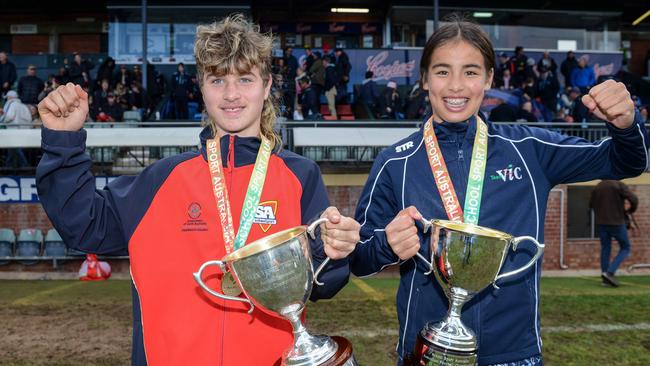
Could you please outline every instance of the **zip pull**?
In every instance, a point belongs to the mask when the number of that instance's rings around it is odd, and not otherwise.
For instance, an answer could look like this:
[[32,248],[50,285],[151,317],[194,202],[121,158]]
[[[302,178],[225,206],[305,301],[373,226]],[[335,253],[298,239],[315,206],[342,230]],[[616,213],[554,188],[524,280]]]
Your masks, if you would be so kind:
[[458,152],[458,159],[462,161],[463,159],[464,161],[464,153],[462,149],[459,149]]
[[228,167],[230,170],[234,169],[234,152],[235,136],[230,134],[229,138],[228,157]]

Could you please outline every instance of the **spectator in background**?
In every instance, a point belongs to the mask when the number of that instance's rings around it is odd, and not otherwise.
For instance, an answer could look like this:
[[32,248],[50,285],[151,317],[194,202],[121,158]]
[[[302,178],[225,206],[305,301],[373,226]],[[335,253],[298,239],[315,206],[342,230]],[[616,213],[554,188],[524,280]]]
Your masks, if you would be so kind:
[[307,75],[303,75],[298,81],[301,89],[302,90],[300,103],[302,115],[305,120],[313,120],[321,118],[320,111],[320,102],[319,100],[320,96],[316,90],[314,89],[310,79]]
[[422,119],[426,112],[427,108],[430,104],[428,98],[428,92],[422,89],[419,81],[415,83],[408,95],[406,105],[406,119],[414,119],[418,120]]
[[505,52],[501,52],[499,55],[499,63],[496,68],[493,81],[496,88],[503,84],[504,73],[507,69],[509,75],[510,75],[509,62],[509,58]]
[[43,99],[59,85],[56,80],[56,77],[53,77],[44,84],[44,88],[41,92],[38,97],[39,102]]
[[639,112],[641,116],[643,122],[648,122],[648,107],[644,105],[643,105],[639,107]]
[[319,96],[324,93],[325,83],[325,68],[323,64],[323,60],[321,56],[320,52],[313,52],[314,60],[311,66],[308,70],[308,74],[310,77],[311,83],[311,87],[316,91]]
[[7,53],[3,51],[0,51],[0,97],[4,96],[12,87],[15,82],[17,78],[16,68],[14,64],[10,61],[9,61]]
[[74,53],[74,57],[73,62],[69,64],[68,71],[68,75],[72,83],[85,87],[90,86],[91,82],[90,73],[89,75],[90,70],[94,68],[94,64],[87,60],[83,60],[79,53]]
[[550,71],[553,76],[557,77],[557,65],[553,58],[551,56],[549,51],[545,51],[540,59],[537,64],[537,70],[541,73],[541,69],[543,68],[549,71]]
[[562,75],[564,76],[565,87],[570,87],[575,86],[571,82],[571,76],[574,69],[578,67],[578,63],[576,59],[575,60],[575,55],[573,51],[568,51],[566,59],[562,62],[560,67]]
[[[21,102],[16,91],[10,90],[5,94],[6,102],[0,112],[0,124],[6,125],[6,128],[10,128],[27,129],[32,127],[32,116],[28,107]],[[24,153],[22,149],[13,148],[8,150],[6,160],[6,167],[11,168],[22,168],[29,165]]]
[[111,91],[108,95],[105,103],[100,106],[99,113],[105,115],[105,118],[98,118],[101,119],[105,119],[104,122],[118,122],[123,121],[123,107],[117,102],[115,94],[114,95]]
[[365,103],[373,117],[377,117],[378,108],[380,95],[379,94],[377,83],[373,80],[374,74],[372,71],[368,70],[365,74],[365,78],[361,85],[359,98],[360,97],[361,102]]
[[113,79],[113,75],[115,71],[115,60],[109,56],[104,61],[100,66],[97,73],[96,78],[97,83],[96,88],[101,88],[101,85],[105,79],[110,83],[111,83]]
[[526,69],[528,57],[524,53],[524,48],[521,46],[517,46],[512,57],[509,62],[511,74],[513,79],[513,86],[516,88],[520,87],[526,79]]
[[399,94],[397,90],[397,84],[393,81],[389,81],[386,86],[381,96],[380,101],[380,118],[389,119],[403,119],[404,117],[402,112],[401,103],[401,99]]
[[517,113],[517,117],[516,121],[521,122],[538,122],[538,120],[532,112],[533,110],[532,102],[529,100],[525,100],[522,104],[520,108]]
[[507,103],[501,99],[497,99],[496,102],[497,105],[490,111],[489,120],[495,122],[513,122],[517,120],[517,108],[514,106]]
[[500,79],[495,79],[494,82],[495,88],[502,90],[510,90],[514,89],[514,86],[512,81],[511,72],[509,69],[504,69],[502,75]]
[[68,73],[68,70],[64,67],[60,67],[58,71],[57,75],[53,76],[56,81],[58,87],[58,85],[63,85],[67,84],[70,80]]
[[324,89],[329,111],[332,116],[337,120],[336,103],[338,76],[334,62],[334,58],[330,55],[323,57],[322,63],[325,69],[325,80]]
[[545,112],[544,121],[550,121],[553,117],[554,113],[557,109],[558,94],[560,87],[557,79],[550,69],[547,69],[544,65],[539,69],[540,73],[540,77],[537,81],[536,88],[536,94],[539,98],[546,111]]
[[535,78],[531,77],[527,77],[525,81],[521,86],[521,88],[523,92],[523,99],[526,100],[531,100],[537,97],[536,91]]
[[36,76],[36,67],[33,65],[29,65],[25,76],[21,77],[18,83],[17,91],[20,99],[24,104],[38,104],[39,100],[38,99],[39,95],[45,86],[44,82]]
[[188,92],[188,102],[192,102],[197,103],[197,112],[203,112],[203,98],[200,86],[196,75],[195,74],[191,76],[190,84]]
[[[619,287],[619,282],[615,276],[616,271],[625,258],[629,257],[630,251],[630,242],[627,231],[629,227],[625,225],[627,216],[632,214],[637,208],[638,204],[638,198],[624,183],[616,180],[602,180],[595,188],[592,192],[590,199],[590,207],[594,210],[595,218],[595,222],[598,226],[601,245],[601,277],[604,285]],[[615,238],[619,244],[620,249],[616,257],[610,264],[611,244],[611,238]]]
[[93,101],[94,103],[98,103],[98,105],[102,105],[106,103],[109,92],[111,92],[110,89],[109,80],[107,79],[103,79],[100,84],[100,88],[96,90],[93,94]]
[[190,78],[185,72],[185,67],[183,63],[178,63],[177,70],[172,77],[172,97],[174,104],[175,118],[182,120],[188,119],[188,108],[187,104],[190,85]]
[[587,122],[589,118],[589,110],[582,102],[581,93],[580,89],[576,87],[572,87],[569,91],[568,98],[571,104],[569,108],[571,117],[572,117],[574,122]]
[[131,85],[125,96],[127,101],[128,108],[133,111],[139,111],[141,118],[144,115],[146,107],[148,104],[146,98],[147,98],[147,94],[143,89],[139,81],[134,81]]
[[339,95],[339,100],[347,99],[347,86],[349,81],[349,77],[352,67],[350,62],[349,57],[342,48],[335,48],[336,64],[336,69],[338,77],[337,91]]
[[299,67],[297,58],[292,54],[293,48],[287,46],[284,52],[284,57],[286,68],[286,74],[287,80],[294,80],[296,76],[298,67]]
[[582,55],[578,62],[578,67],[574,68],[571,75],[571,85],[580,89],[581,93],[586,94],[591,86],[592,86],[596,83],[595,74],[593,68],[588,65],[586,57]]
[[133,78],[131,71],[127,69],[126,65],[123,64],[119,66],[119,70],[118,71],[114,77],[113,85],[118,85],[116,84],[120,83],[123,85],[130,85]]
[[305,70],[309,72],[316,58],[311,48],[307,46],[305,49],[306,56],[305,59],[305,64],[304,66]]

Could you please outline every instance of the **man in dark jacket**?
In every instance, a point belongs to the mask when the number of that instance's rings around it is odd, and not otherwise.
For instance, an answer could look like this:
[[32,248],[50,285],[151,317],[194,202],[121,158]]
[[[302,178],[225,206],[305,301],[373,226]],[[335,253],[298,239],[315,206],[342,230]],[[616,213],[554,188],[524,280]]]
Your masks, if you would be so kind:
[[[630,251],[630,241],[628,237],[626,222],[626,217],[636,211],[638,204],[638,198],[624,183],[616,180],[602,180],[592,192],[590,200],[590,207],[595,211],[595,222],[598,226],[601,245],[601,267],[603,284],[615,287],[619,287],[619,283],[615,276],[616,271],[625,258],[629,257]],[[612,237],[618,241],[621,250],[610,264],[611,242]]]
[[325,69],[325,73],[324,90],[328,105],[329,112],[336,120],[337,116],[336,107],[336,103],[338,76],[334,62],[333,56],[324,56],[323,59],[323,65]]
[[68,71],[68,75],[72,83],[82,86],[88,86],[91,81],[89,71],[94,68],[94,64],[87,60],[82,60],[81,55],[75,52],[74,56],[74,60],[69,66]]
[[365,79],[362,84],[360,90],[360,95],[359,97],[361,102],[365,103],[368,108],[373,115],[373,117],[376,117],[380,96],[378,89],[377,83],[373,79],[374,73],[371,71],[366,71],[365,75]]
[[306,75],[299,79],[300,86],[303,91],[300,96],[301,100],[300,102],[303,116],[305,120],[312,120],[321,118],[319,109],[320,105],[318,92],[314,89],[308,76]]
[[179,63],[177,67],[177,72],[174,73],[172,77],[172,97],[174,101],[175,109],[175,117],[178,119],[188,119],[188,95],[191,81],[189,75],[185,73],[185,68],[183,63]]
[[571,75],[574,68],[578,67],[578,63],[576,59],[573,51],[569,51],[565,60],[561,64],[560,69],[565,81],[565,87],[569,87],[573,86],[571,82]]
[[4,96],[8,90],[9,91],[15,82],[17,78],[16,69],[14,64],[10,61],[8,59],[7,53],[3,51],[0,51],[0,95]]
[[31,104],[35,105],[38,104],[38,97],[41,92],[44,88],[44,83],[41,79],[36,76],[36,67],[30,64],[27,69],[27,74],[19,79],[17,91],[19,96],[21,100],[24,104]]

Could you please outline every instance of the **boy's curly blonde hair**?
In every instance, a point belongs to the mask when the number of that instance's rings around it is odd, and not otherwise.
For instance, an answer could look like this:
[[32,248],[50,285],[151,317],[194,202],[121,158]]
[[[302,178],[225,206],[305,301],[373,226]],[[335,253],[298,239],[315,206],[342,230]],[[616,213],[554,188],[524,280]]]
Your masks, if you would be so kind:
[[[268,85],[272,71],[271,67],[273,38],[271,34],[261,34],[259,26],[249,21],[241,14],[234,14],[211,24],[197,26],[194,48],[197,70],[197,77],[201,86],[203,86],[204,74],[209,73],[222,76],[234,72],[241,74],[250,72],[253,68],[257,67],[264,82],[264,87]],[[275,146],[282,146],[282,142],[279,136],[274,132],[273,127],[278,114],[278,103],[271,92],[264,102],[261,118],[261,133],[267,138],[275,142]],[[209,116],[205,123],[209,125],[216,137],[216,124]]]

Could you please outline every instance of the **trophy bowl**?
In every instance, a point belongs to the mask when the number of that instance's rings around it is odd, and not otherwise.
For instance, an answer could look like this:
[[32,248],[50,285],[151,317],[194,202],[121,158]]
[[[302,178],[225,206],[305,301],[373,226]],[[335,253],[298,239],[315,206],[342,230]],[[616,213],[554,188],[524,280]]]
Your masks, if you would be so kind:
[[[450,304],[447,316],[441,321],[427,323],[418,336],[415,352],[417,365],[435,366],[475,365],[478,351],[476,337],[473,331],[464,325],[461,320],[461,312],[463,305],[475,295],[491,285],[496,286],[496,280],[513,276],[527,270],[536,263],[543,253],[544,245],[539,243],[535,238],[528,236],[515,237],[506,233],[477,225],[443,220],[424,221],[425,231],[432,226],[436,229],[431,231],[432,249],[432,263],[427,262],[431,267],[436,279],[443,289],[449,300]],[[537,247],[537,252],[524,266],[506,273],[499,274],[509,250],[516,250],[521,241],[531,240]]]
[[[244,246],[227,255],[220,261],[216,260],[205,262],[194,276],[198,284],[206,291],[214,296],[227,300],[247,302],[251,305],[249,313],[257,306],[266,311],[283,317],[290,321],[293,327],[294,345],[282,354],[282,365],[337,365],[356,366],[350,342],[341,337],[331,338],[325,335],[310,335],[301,321],[300,317],[312,290],[313,282],[327,262],[325,260],[317,272],[313,271],[308,234],[312,236],[316,227],[327,219],[321,219],[308,226],[299,226],[267,236]],[[201,276],[204,269],[211,265],[218,265],[227,277],[231,274],[239,290],[227,295],[213,290],[204,283]],[[235,296],[240,291],[245,297]]]

